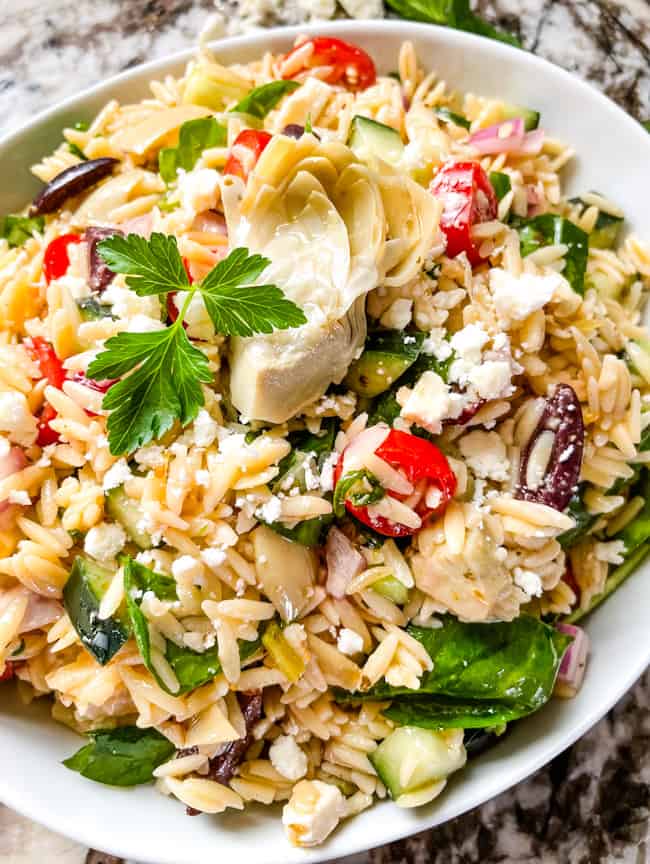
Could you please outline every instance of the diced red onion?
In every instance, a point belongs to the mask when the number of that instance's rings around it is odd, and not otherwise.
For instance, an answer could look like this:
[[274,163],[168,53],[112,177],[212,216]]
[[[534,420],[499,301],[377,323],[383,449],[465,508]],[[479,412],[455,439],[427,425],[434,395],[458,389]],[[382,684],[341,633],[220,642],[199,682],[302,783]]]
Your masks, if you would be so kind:
[[58,620],[63,615],[63,608],[60,602],[30,593],[28,599],[28,604],[18,632],[20,634],[41,628]]
[[364,570],[366,566],[364,558],[347,537],[337,527],[332,527],[328,534],[326,544],[326,560],[328,573],[327,577],[326,588],[329,594],[337,599],[341,599],[345,597],[346,590],[351,581]]
[[583,681],[590,647],[590,641],[586,631],[575,625],[560,622],[557,626],[558,631],[570,636],[573,640],[566,650],[561,662],[556,685],[560,696],[574,696],[580,688]]
[[516,153],[532,155],[540,152],[544,138],[544,132],[540,129],[526,133],[523,118],[514,118],[477,131],[469,137],[468,142],[482,155],[494,155],[502,153]]

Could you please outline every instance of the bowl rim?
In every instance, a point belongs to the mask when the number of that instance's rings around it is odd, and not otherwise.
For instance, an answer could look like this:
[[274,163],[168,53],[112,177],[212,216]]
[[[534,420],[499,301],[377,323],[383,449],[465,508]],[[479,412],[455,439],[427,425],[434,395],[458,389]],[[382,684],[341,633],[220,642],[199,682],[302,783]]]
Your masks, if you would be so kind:
[[[258,30],[249,34],[211,41],[208,45],[212,50],[263,47],[266,40],[281,39],[289,44],[298,34],[339,36],[362,40],[366,37],[415,38],[435,33],[437,38],[461,49],[475,47],[492,60],[518,55],[521,61],[542,74],[555,76],[614,114],[617,123],[624,127],[626,135],[636,136],[640,148],[646,147],[650,158],[650,137],[640,124],[593,85],[545,59],[509,45],[469,33],[435,25],[390,19],[373,20],[343,20]],[[548,747],[506,777],[493,770],[490,784],[464,800],[461,808],[439,819],[434,812],[414,819],[410,828],[391,829],[389,823],[370,841],[358,835],[334,850],[328,842],[314,850],[301,851],[299,859],[293,857],[288,847],[285,856],[265,858],[263,864],[284,864],[288,861],[301,860],[310,864],[364,851],[430,828],[468,812],[517,784],[540,769],[594,726],[634,684],[650,663],[650,644],[645,656],[640,653],[612,684],[605,697],[567,732],[548,730]],[[195,54],[196,48],[189,48],[140,64],[83,89],[39,113],[31,119],[0,137],[0,151],[10,147],[21,138],[32,133],[45,123],[90,98],[103,96],[107,101],[114,87],[146,74],[151,78],[171,67],[187,61]],[[18,812],[58,833],[63,833],[86,846],[95,846],[90,827],[72,815],[64,825],[60,825],[60,813],[46,811],[30,798],[29,790],[14,786],[5,772],[0,772],[0,800]],[[133,838],[114,836],[107,851],[122,857],[167,864],[198,864],[190,854],[179,863],[178,857],[151,857],[142,844],[136,849]]]

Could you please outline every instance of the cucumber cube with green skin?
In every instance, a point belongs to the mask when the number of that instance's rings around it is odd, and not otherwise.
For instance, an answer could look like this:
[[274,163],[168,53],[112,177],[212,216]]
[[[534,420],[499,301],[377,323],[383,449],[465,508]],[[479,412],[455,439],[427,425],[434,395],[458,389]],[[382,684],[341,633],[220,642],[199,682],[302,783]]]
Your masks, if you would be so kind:
[[106,512],[116,521],[120,523],[132,541],[142,550],[152,549],[153,545],[152,536],[140,527],[143,519],[144,513],[137,503],[127,495],[122,485],[107,491],[105,498]]
[[470,129],[471,123],[467,118],[452,111],[445,106],[438,106],[433,109],[435,114],[444,122],[449,122],[468,130]]
[[519,118],[523,119],[525,131],[531,131],[538,128],[540,119],[540,112],[526,107],[511,104],[505,106],[502,112],[504,120]]
[[113,318],[111,305],[99,303],[97,299],[93,297],[89,297],[78,300],[77,303],[82,320],[86,322],[106,318]]
[[[594,227],[589,235],[589,245],[591,248],[608,249],[612,249],[617,245],[625,217],[610,214],[600,210]],[[580,205],[584,210],[591,205],[584,201],[579,197],[570,199],[570,203]]]
[[77,556],[63,592],[64,605],[70,619],[84,646],[102,666],[108,663],[130,637],[130,629],[125,620],[119,614],[102,620],[98,616],[100,603],[114,576],[114,572],[83,556]]
[[393,330],[375,332],[369,336],[363,353],[360,358],[351,364],[344,383],[362,397],[372,398],[384,392],[413,365],[419,356],[424,338],[424,334]]
[[463,767],[466,761],[462,730],[436,731],[419,727],[402,726],[391,733],[369,757],[391,797],[398,806],[409,807],[427,803],[437,796],[451,773]]
[[401,161],[404,151],[404,144],[398,131],[386,125],[359,115],[355,115],[352,120],[348,145],[361,160],[371,155],[379,158],[391,165],[397,165]]

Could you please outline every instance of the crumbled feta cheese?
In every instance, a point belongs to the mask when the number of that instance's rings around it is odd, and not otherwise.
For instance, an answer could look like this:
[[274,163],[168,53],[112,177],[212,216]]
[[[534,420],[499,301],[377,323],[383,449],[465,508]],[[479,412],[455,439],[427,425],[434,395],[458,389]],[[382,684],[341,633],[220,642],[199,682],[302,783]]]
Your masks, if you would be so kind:
[[195,418],[193,425],[193,435],[195,446],[204,447],[208,447],[213,443],[217,436],[218,424],[203,407]]
[[424,340],[422,346],[423,353],[434,355],[439,362],[443,362],[449,358],[453,351],[451,344],[446,338],[446,330],[443,328],[434,328]]
[[158,318],[144,314],[138,313],[128,320],[127,328],[127,332],[132,333],[153,332],[165,329],[166,324]]
[[334,471],[339,459],[339,453],[335,452],[331,452],[325,459],[321,468],[320,479],[320,487],[323,492],[332,491],[334,487]]
[[479,397],[488,400],[495,399],[510,395],[512,391],[511,382],[512,367],[510,363],[504,360],[488,360],[472,368],[467,375],[468,384],[473,387]]
[[451,404],[448,386],[438,374],[428,369],[420,378],[412,390],[405,387],[400,388],[397,393],[397,400],[401,407],[401,416],[406,420],[417,423],[435,434],[440,434],[442,427],[442,420],[449,416]]
[[211,569],[216,569],[224,563],[226,559],[226,555],[223,549],[216,547],[210,547],[205,549],[201,550],[200,556],[202,561]]
[[404,330],[411,321],[413,304],[412,300],[404,298],[398,298],[391,304],[381,317],[380,322],[383,326],[389,329]]
[[122,526],[117,523],[102,523],[91,528],[86,535],[84,542],[84,549],[87,554],[99,561],[112,561],[122,549],[126,542],[126,534]]
[[346,628],[342,628],[338,634],[337,645],[338,649],[344,654],[349,656],[360,653],[363,647],[363,640],[361,636],[353,630]]
[[134,476],[133,475],[125,459],[121,458],[112,466],[108,470],[104,476],[102,485],[105,492],[122,485]]
[[281,735],[274,741],[269,750],[269,757],[274,768],[283,776],[294,783],[299,780],[307,774],[308,766],[307,756],[298,745],[294,737],[290,735]]
[[338,787],[319,780],[302,780],[293,788],[290,800],[283,809],[282,821],[289,840],[294,846],[305,847],[314,846],[323,842],[334,829],[345,813],[345,800]]
[[282,511],[282,506],[280,498],[274,495],[273,495],[259,508],[258,512],[260,517],[264,522],[271,523],[276,521],[280,518]]
[[218,201],[219,193],[219,174],[215,169],[204,168],[186,172],[179,172],[178,179],[178,189],[183,209],[193,214],[197,214],[215,207]]
[[8,500],[10,504],[17,504],[23,506],[31,506],[31,500],[29,495],[26,491],[22,490],[13,490],[9,492]]
[[506,324],[512,321],[520,321],[525,319],[533,312],[544,307],[551,299],[557,290],[561,289],[566,281],[559,273],[552,273],[544,276],[526,273],[517,277],[500,268],[492,268],[489,273],[489,283],[496,309],[501,321]]
[[462,358],[470,362],[476,363],[480,362],[482,349],[489,340],[489,336],[482,326],[478,324],[469,324],[452,335],[451,342],[451,347]]
[[542,582],[538,574],[530,570],[517,567],[514,570],[514,582],[519,587],[530,597],[534,596],[538,597],[542,595],[543,587]]
[[0,393],[0,431],[7,433],[9,441],[27,447],[33,444],[37,435],[37,420],[32,414],[24,394],[16,391],[5,391]]
[[186,577],[190,577],[200,572],[200,562],[192,556],[188,555],[183,555],[173,561],[171,567],[171,572],[175,579],[183,580]]
[[133,291],[121,285],[115,280],[105,289],[101,296],[101,302],[112,306],[112,313],[116,318],[127,320],[138,314],[160,320],[160,302],[157,296],[148,296],[140,297]]
[[135,460],[138,464],[148,468],[152,468],[163,467],[165,460],[163,447],[159,445],[150,445],[141,448],[135,452],[134,456]]
[[506,447],[500,435],[495,432],[485,432],[481,430],[475,430],[462,437],[458,443],[462,455],[467,465],[477,477],[494,480],[498,482],[506,481],[509,475],[510,465],[506,452]]
[[594,544],[594,553],[597,560],[611,564],[618,565],[623,563],[626,549],[624,541],[620,540],[606,542],[598,542]]

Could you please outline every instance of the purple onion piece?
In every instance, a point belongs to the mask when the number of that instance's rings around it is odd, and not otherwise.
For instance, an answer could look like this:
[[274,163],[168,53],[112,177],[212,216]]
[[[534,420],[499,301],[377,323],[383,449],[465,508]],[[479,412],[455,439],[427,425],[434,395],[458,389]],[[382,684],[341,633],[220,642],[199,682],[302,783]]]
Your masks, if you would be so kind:
[[[551,396],[547,398],[544,410],[535,430],[522,452],[518,485],[515,494],[518,499],[544,504],[560,511],[565,511],[576,489],[579,479],[584,448],[584,427],[581,407],[577,396],[572,387],[566,384],[558,384]],[[548,462],[545,473],[538,487],[533,489],[526,484],[529,461],[536,443],[542,433],[547,431],[553,432],[554,437]]]
[[99,253],[97,246],[103,240],[116,235],[124,236],[119,229],[108,227],[90,227],[85,230],[84,239],[87,244],[88,252],[89,282],[91,289],[94,293],[100,293],[107,288],[116,275],[108,266]]
[[30,216],[49,214],[59,209],[68,198],[76,196],[92,186],[111,173],[120,160],[110,157],[103,157],[97,159],[81,162],[66,169],[49,182],[34,200],[30,209]]
[[[299,124],[289,124],[282,129],[282,134],[292,138],[299,139],[305,134],[305,127]],[[319,140],[321,139],[313,130],[311,134]]]

